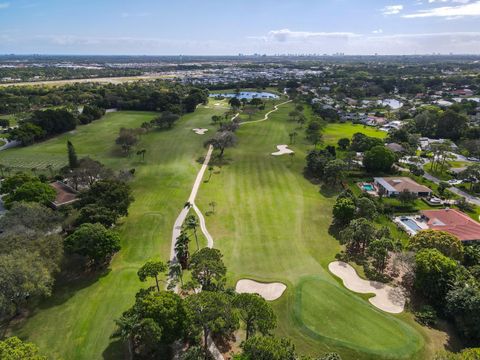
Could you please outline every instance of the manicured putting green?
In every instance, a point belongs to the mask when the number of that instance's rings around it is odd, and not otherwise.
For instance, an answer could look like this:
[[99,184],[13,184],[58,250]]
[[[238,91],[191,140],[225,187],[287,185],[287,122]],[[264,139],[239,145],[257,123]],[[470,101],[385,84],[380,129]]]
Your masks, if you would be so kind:
[[319,277],[310,277],[301,281],[296,290],[296,300],[295,315],[313,337],[317,337],[335,345],[362,351],[369,354],[385,357],[409,358],[422,347],[422,342],[411,328],[395,318],[372,308],[367,302],[354,296],[346,290]]

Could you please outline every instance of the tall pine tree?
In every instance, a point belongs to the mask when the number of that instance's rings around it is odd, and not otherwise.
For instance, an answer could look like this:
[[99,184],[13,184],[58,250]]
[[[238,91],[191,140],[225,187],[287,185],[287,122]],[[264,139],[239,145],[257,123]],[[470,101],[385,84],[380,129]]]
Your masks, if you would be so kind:
[[78,167],[78,160],[75,149],[73,145],[69,140],[67,143],[68,156],[69,162],[69,167],[72,169]]

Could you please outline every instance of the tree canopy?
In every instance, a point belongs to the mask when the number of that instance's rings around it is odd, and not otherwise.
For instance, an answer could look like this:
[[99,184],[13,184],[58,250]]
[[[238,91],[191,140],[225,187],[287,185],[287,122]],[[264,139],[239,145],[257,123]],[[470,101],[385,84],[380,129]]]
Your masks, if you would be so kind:
[[447,232],[434,230],[424,230],[419,232],[410,239],[408,246],[409,250],[417,251],[423,249],[436,249],[446,256],[454,259],[461,260],[463,256],[463,246],[460,240],[455,236]]
[[114,253],[120,250],[120,240],[119,236],[116,232],[106,229],[102,224],[94,224],[84,223],[76,231],[65,239],[65,246],[68,251],[88,257],[91,262],[95,265],[102,265],[106,263]]

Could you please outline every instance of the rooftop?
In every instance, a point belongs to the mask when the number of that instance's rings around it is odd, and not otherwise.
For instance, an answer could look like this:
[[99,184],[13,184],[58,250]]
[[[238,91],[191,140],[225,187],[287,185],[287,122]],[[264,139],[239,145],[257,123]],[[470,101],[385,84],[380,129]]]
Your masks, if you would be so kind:
[[431,189],[423,185],[419,184],[410,178],[406,177],[384,177],[382,178],[375,178],[375,181],[379,183],[389,191],[401,192],[405,190],[415,193],[431,193],[432,191]]
[[437,210],[424,210],[420,213],[428,219],[427,224],[430,229],[444,231],[456,236],[462,241],[469,241],[480,240],[480,224],[472,219],[464,213],[454,209],[441,209]]
[[55,208],[75,202],[77,200],[77,193],[74,189],[67,185],[59,181],[54,182],[49,184],[55,189],[56,193],[56,197],[52,204],[54,208]]

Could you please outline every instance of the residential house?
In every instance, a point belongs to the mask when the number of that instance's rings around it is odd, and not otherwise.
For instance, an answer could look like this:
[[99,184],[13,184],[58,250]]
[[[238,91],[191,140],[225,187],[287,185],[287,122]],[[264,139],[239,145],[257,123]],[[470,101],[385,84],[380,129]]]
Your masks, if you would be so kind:
[[397,196],[404,191],[408,191],[414,194],[419,197],[430,197],[432,194],[432,190],[425,186],[419,184],[410,178],[406,177],[374,177],[374,183],[378,190],[378,192],[388,197],[393,197]]
[[466,214],[460,211],[453,209],[440,209],[438,210],[424,210],[420,212],[429,229],[444,231],[449,233],[459,238],[463,242],[475,242],[480,241],[480,223],[472,219]]

